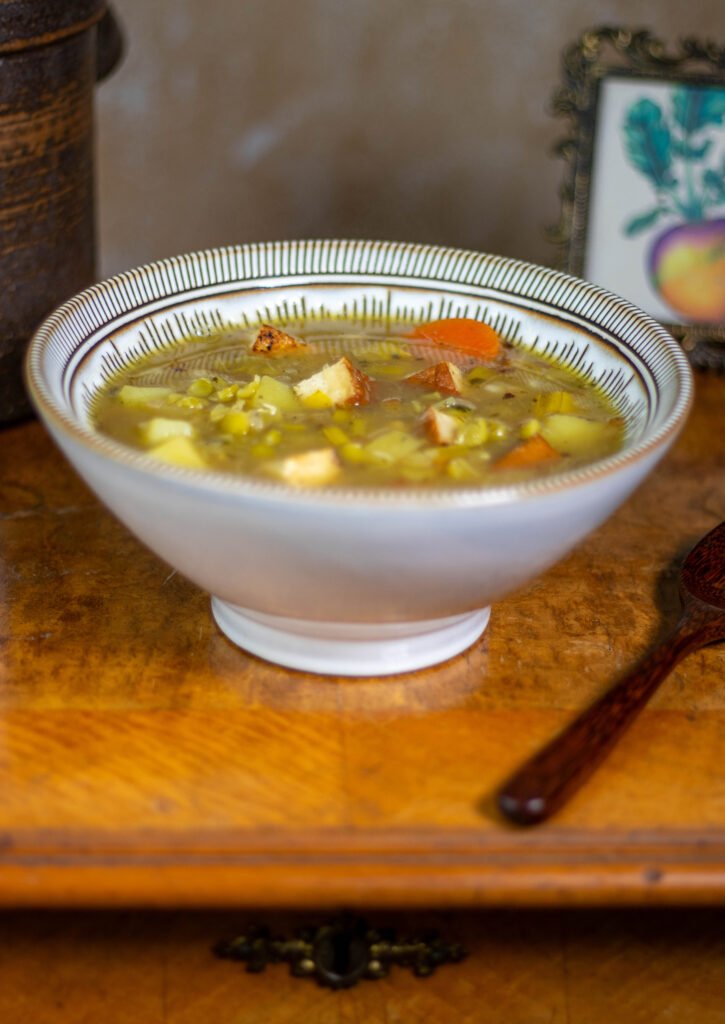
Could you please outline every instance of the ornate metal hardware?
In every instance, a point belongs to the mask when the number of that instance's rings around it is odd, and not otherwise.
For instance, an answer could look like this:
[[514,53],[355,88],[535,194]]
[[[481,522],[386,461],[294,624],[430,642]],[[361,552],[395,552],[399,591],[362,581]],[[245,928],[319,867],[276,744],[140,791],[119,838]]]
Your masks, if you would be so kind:
[[392,964],[410,968],[417,977],[427,977],[443,964],[460,962],[467,954],[459,944],[443,942],[433,933],[398,939],[393,929],[371,929],[364,920],[343,918],[323,926],[298,928],[291,939],[271,937],[267,928],[252,926],[245,935],[218,944],[214,951],[219,957],[245,962],[247,972],[261,972],[271,963],[288,962],[292,976],[312,978],[322,986],[334,989],[349,988],[362,979],[375,980],[386,977]]

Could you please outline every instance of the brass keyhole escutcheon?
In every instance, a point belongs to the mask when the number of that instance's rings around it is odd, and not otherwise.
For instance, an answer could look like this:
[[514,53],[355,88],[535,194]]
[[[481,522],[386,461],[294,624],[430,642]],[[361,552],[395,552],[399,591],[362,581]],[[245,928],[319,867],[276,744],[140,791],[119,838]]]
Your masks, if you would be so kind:
[[410,968],[416,976],[427,977],[443,964],[460,962],[467,954],[460,944],[444,942],[433,933],[418,937],[398,937],[392,929],[377,930],[369,927],[365,920],[343,917],[321,926],[296,929],[293,938],[272,937],[266,928],[254,926],[235,939],[220,942],[213,951],[220,957],[244,962],[248,972],[261,972],[271,963],[285,962],[290,965],[290,972],[293,976],[314,978],[321,986],[337,989],[352,987],[362,979],[374,980],[386,977],[392,965]]

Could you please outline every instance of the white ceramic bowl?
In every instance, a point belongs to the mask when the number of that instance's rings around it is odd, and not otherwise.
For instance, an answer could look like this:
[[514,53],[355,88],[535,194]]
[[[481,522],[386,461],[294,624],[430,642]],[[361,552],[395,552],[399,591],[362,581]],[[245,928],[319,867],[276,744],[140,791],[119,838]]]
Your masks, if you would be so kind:
[[[678,344],[652,319],[627,302],[589,284],[543,268],[484,254],[411,244],[352,241],[306,241],[242,246],[191,254],[142,267],[91,287],[62,305],[39,329],[28,348],[26,375],[30,396],[51,434],[81,476],[127,527],[169,564],[212,595],[213,616],[226,635],[243,648],[279,664],[321,673],[380,676],[442,661],[472,644],[486,626],[490,604],[544,571],[609,516],[662,457],[686,419],[692,397],[692,376]],[[269,482],[166,466],[98,434],[89,423],[89,408],[102,383],[129,359],[222,324],[292,317],[304,311],[409,315],[420,320],[461,314],[486,320],[516,344],[547,353],[583,372],[612,398],[627,424],[624,450],[585,468],[513,486],[432,491],[304,491]]]

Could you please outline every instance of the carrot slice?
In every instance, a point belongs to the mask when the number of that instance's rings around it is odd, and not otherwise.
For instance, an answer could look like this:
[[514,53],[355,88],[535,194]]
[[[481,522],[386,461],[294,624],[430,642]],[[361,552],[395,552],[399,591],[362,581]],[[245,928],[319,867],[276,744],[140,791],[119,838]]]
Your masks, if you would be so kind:
[[500,349],[499,337],[494,329],[483,322],[470,318],[446,318],[418,325],[409,336],[412,338],[425,339],[440,345],[453,346],[468,353],[487,359],[495,357]]
[[497,469],[507,469],[523,467],[558,457],[558,453],[541,435],[536,434],[520,443],[496,462],[492,468]]

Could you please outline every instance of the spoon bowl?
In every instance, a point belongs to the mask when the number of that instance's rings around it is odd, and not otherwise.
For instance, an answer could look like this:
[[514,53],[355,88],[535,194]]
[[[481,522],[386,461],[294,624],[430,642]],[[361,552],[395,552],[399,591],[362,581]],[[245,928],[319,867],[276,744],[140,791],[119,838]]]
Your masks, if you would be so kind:
[[[725,613],[725,521],[703,538],[688,555],[681,570],[679,580],[680,596],[686,608],[689,600],[693,598],[715,609]],[[720,622],[720,629],[725,633],[725,616]],[[713,618],[713,627],[717,628],[717,617]]]

